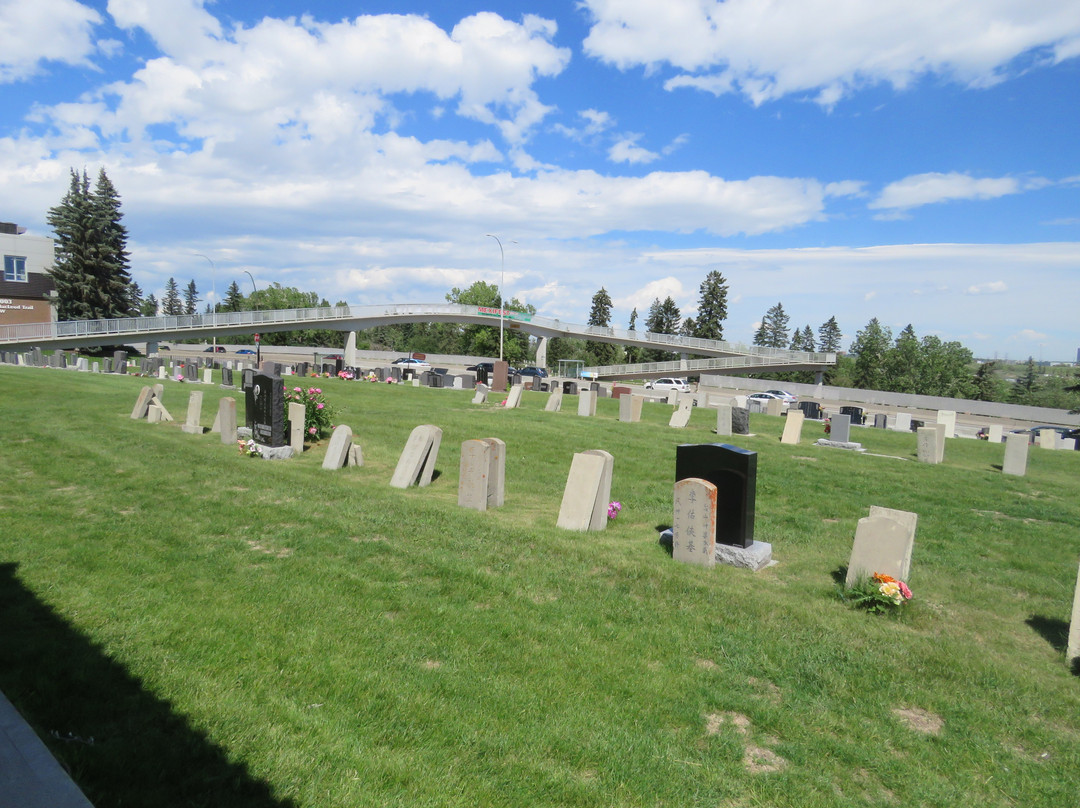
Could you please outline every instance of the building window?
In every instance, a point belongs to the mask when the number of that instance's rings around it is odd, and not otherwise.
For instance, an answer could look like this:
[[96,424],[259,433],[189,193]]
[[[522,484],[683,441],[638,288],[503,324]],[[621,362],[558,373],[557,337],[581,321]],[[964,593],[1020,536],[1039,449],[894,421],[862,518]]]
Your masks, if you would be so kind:
[[4,256],[4,281],[14,281],[27,282],[26,262],[26,258],[18,256]]

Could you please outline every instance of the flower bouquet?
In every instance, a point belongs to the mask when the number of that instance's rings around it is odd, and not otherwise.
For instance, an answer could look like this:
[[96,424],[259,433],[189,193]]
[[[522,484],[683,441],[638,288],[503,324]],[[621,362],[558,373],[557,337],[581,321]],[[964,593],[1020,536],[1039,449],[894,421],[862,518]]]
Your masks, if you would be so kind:
[[842,597],[856,607],[877,613],[898,613],[913,597],[912,591],[905,582],[883,573],[876,572],[870,576],[845,589]]

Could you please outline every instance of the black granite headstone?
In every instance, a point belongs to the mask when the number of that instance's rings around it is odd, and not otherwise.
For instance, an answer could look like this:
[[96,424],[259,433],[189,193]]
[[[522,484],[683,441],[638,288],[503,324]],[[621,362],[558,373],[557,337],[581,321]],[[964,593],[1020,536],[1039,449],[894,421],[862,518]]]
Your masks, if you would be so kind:
[[254,374],[252,387],[246,390],[246,411],[250,416],[253,439],[258,443],[272,447],[285,446],[285,413],[284,382],[281,377],[262,373]]
[[818,402],[810,401],[801,401],[798,403],[798,407],[804,414],[806,419],[811,420],[822,420],[822,413],[820,405]]
[[228,367],[224,367],[221,372],[222,374],[222,385],[228,387],[234,387],[233,376],[233,370]]
[[576,382],[570,381],[563,381],[563,395],[577,395],[578,391]]
[[738,435],[749,435],[749,416],[750,412],[748,408],[732,407],[731,415],[732,429],[732,433]]
[[426,374],[428,378],[427,383],[429,387],[436,388],[443,388],[446,376],[444,374],[432,372],[434,373]]
[[757,453],[727,444],[685,444],[677,446],[675,482],[692,477],[710,481],[717,489],[716,543],[746,548],[753,543],[755,514]]
[[840,415],[849,415],[851,424],[863,425],[865,422],[865,417],[862,408],[854,406],[844,406],[840,408]]
[[883,413],[878,413],[874,415],[874,427],[876,428],[883,429],[887,428],[887,415]]
[[375,376],[378,382],[385,382],[387,377],[387,369],[383,367],[379,367],[374,369]]
[[391,372],[391,377],[397,382],[402,381],[402,368],[399,366],[391,366],[390,370]]

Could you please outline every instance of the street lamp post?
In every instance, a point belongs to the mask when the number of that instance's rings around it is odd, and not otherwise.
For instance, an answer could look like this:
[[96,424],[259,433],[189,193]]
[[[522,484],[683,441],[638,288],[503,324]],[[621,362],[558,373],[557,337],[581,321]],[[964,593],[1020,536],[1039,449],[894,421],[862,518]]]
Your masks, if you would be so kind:
[[[217,304],[216,287],[216,266],[212,260],[207,255],[196,253],[195,256],[202,257],[210,263],[212,271],[212,293],[215,303],[215,309]],[[215,349],[216,351],[216,331],[212,338]]]
[[[499,360],[503,361],[504,329],[504,324],[505,296],[504,292],[505,282],[505,255],[503,245],[498,236],[491,234],[484,234],[496,240],[499,246],[500,252],[500,280],[499,293],[500,309],[499,314],[500,320],[499,343]],[[516,240],[508,243],[517,244]]]

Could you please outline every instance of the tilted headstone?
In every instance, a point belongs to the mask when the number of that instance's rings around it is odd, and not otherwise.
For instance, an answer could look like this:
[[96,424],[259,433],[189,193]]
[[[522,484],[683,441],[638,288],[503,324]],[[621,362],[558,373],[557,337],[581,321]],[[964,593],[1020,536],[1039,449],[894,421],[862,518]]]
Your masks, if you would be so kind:
[[488,492],[489,476],[491,472],[493,445],[483,440],[467,440],[462,443],[460,455],[458,501],[458,506],[480,511],[486,511],[488,507]]
[[562,389],[554,389],[550,394],[545,406],[545,412],[559,412],[561,408],[563,393]]
[[1006,436],[1004,461],[1002,470],[1004,474],[1019,476],[1025,476],[1029,449],[1028,435],[1019,433],[1013,433]]
[[938,464],[938,449],[939,433],[935,426],[922,427],[917,430],[917,456],[918,462],[932,464]]
[[474,404],[483,404],[487,402],[488,388],[485,384],[479,383],[476,386],[474,396],[471,403]]
[[203,393],[200,391],[190,393],[187,413],[186,422],[182,429],[185,433],[202,435],[203,431],[200,423],[201,419],[201,412],[203,400]]
[[768,415],[777,417],[781,416],[783,409],[783,403],[778,399],[769,399],[766,404],[766,412]]
[[131,419],[141,419],[146,417],[148,408],[154,396],[153,388],[149,386],[144,386],[141,390],[130,416]]
[[521,399],[524,387],[520,385],[514,385],[510,390],[507,397],[505,406],[508,408],[517,408],[520,404]]
[[353,440],[353,431],[348,425],[340,424],[333,429],[324,459],[321,467],[326,470],[337,470],[345,466],[348,462]]
[[801,433],[805,418],[803,411],[789,409],[786,417],[786,421],[781,439],[781,444],[794,445],[798,445],[801,437]]
[[839,414],[834,416],[830,420],[830,428],[829,439],[830,441],[846,443],[850,441],[850,415],[846,414]]
[[731,436],[733,427],[733,407],[729,404],[720,404],[716,406],[717,413],[717,417],[715,433],[719,436]]
[[937,423],[941,424],[945,426],[945,438],[954,438],[956,435],[956,411],[940,410],[937,413]]
[[629,423],[635,423],[640,422],[644,397],[640,396],[636,396],[628,392],[620,395],[619,400],[619,418],[620,422]]
[[442,429],[432,425],[422,425],[414,428],[400,457],[390,485],[397,488],[407,488],[415,484],[424,487],[431,484],[442,436]]
[[1003,439],[1003,426],[1000,424],[993,424],[988,427],[988,438],[987,436],[988,443],[995,444],[1001,443]]
[[482,440],[491,447],[490,466],[487,482],[487,508],[493,508],[502,507],[505,501],[505,469],[506,447],[505,442],[497,438],[486,438]]
[[253,439],[258,443],[272,447],[280,447],[285,445],[285,410],[284,383],[281,377],[260,372],[254,374],[251,388],[246,391],[246,410],[251,426]]
[[581,389],[578,395],[578,407],[577,414],[580,416],[594,416],[596,413],[596,405],[597,397],[595,391]]
[[756,475],[757,453],[727,444],[683,444],[676,447],[676,481],[692,478],[705,479],[717,487],[717,518],[715,543],[747,548],[753,543],[756,497]]
[[1066,662],[1074,671],[1080,664],[1076,661],[1080,654],[1080,570],[1078,570],[1077,582],[1075,590],[1066,651]]
[[163,420],[162,415],[163,408],[158,403],[152,403],[148,406],[147,415],[147,419],[149,423],[158,423]]
[[557,524],[559,528],[578,531],[596,531],[605,529],[612,477],[613,459],[609,453],[598,450],[591,450],[574,454],[560,508]]
[[696,478],[687,478],[674,483],[674,513],[672,533],[672,555],[675,560],[710,567],[715,565],[715,553],[717,510],[717,487],[707,480]]
[[306,409],[304,404],[297,402],[289,402],[287,409],[287,414],[289,426],[289,443],[295,454],[302,454],[304,450]]
[[220,400],[217,419],[221,436],[221,442],[224,444],[235,444],[237,437],[237,406],[236,399],[229,397],[224,397]]
[[744,407],[732,407],[731,414],[731,426],[732,434],[737,435],[750,435],[749,422],[749,410]]
[[669,420],[669,426],[675,428],[685,428],[688,424],[692,413],[693,401],[692,396],[684,396]]
[[860,580],[876,573],[882,573],[906,582],[910,572],[911,557],[917,524],[917,514],[884,508],[872,508],[869,516],[859,520],[846,575],[846,586],[852,586]]

